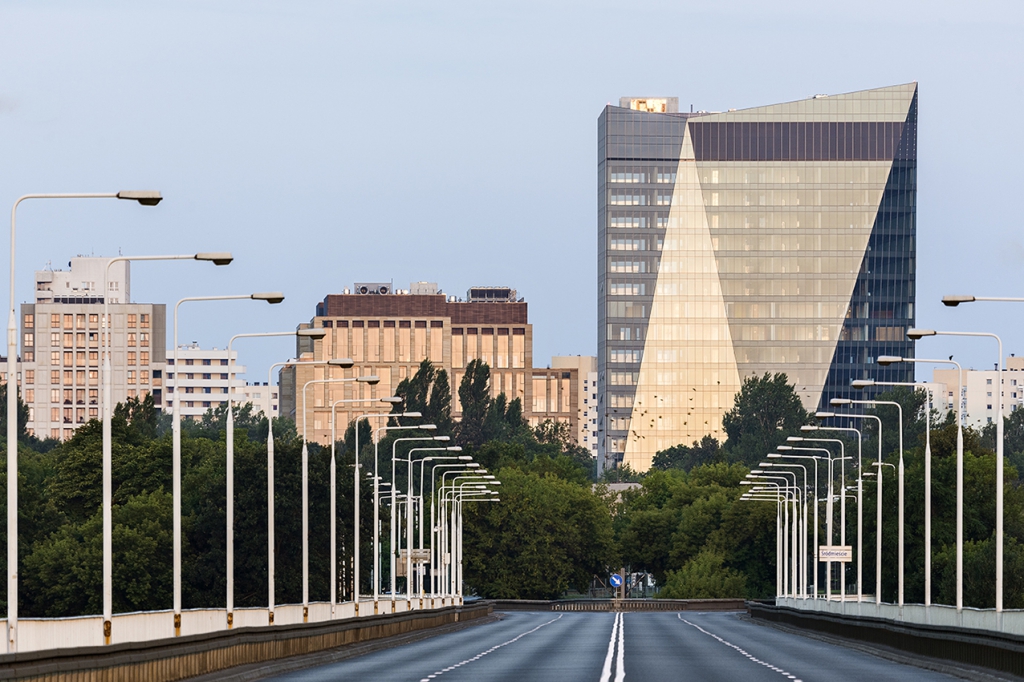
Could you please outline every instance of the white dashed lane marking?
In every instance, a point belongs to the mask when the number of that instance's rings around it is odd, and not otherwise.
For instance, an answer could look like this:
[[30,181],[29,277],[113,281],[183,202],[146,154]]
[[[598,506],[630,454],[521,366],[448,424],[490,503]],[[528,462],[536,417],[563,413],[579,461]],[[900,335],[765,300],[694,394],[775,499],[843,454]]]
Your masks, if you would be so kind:
[[715,639],[738,652],[753,662],[768,668],[795,682],[803,682],[794,675],[784,670],[765,661],[759,659],[741,648],[687,620],[676,614],[681,621],[695,628],[701,632]]
[[545,622],[530,630],[522,633],[512,639],[492,647],[470,658],[464,660],[458,663],[428,675],[420,680],[420,682],[428,682],[448,672],[456,669],[478,660],[483,657],[501,648],[511,644],[528,635],[562,618],[563,614],[549,621]]

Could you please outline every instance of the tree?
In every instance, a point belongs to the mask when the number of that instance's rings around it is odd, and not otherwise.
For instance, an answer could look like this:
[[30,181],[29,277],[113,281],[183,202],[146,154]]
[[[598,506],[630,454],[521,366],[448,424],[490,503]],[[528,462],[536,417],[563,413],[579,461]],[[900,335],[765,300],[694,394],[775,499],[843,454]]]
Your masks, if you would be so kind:
[[394,406],[393,412],[421,412],[423,421],[437,425],[439,434],[449,434],[453,426],[451,415],[451,394],[447,372],[443,369],[437,370],[428,359],[424,359],[414,375],[401,381],[395,391],[395,395],[404,398],[403,404]]
[[747,594],[746,577],[738,571],[724,566],[725,559],[722,554],[705,549],[678,570],[669,572],[666,584],[659,594],[660,598],[686,599],[742,598]]
[[753,466],[767,453],[774,450],[776,446],[785,442],[787,437],[798,433],[801,425],[808,423],[809,416],[785,373],[765,374],[761,377],[753,376],[745,379],[740,390],[736,395],[733,408],[723,416],[723,427],[728,437],[725,447],[731,460]]
[[674,468],[690,471],[694,467],[721,461],[723,457],[721,445],[716,439],[709,435],[705,435],[700,441],[694,441],[692,446],[679,445],[657,452],[652,461],[652,468],[664,470]]
[[485,427],[491,403],[489,388],[489,366],[481,360],[475,359],[468,364],[458,390],[462,414],[462,418],[456,429],[456,440],[459,445],[465,447],[478,447],[487,441]]
[[499,471],[498,477],[502,482],[500,504],[465,503],[465,580],[468,587],[489,598],[536,599],[556,599],[570,588],[586,590],[594,574],[605,574],[615,557],[611,519],[608,508],[588,485],[578,485],[552,476],[506,468]]

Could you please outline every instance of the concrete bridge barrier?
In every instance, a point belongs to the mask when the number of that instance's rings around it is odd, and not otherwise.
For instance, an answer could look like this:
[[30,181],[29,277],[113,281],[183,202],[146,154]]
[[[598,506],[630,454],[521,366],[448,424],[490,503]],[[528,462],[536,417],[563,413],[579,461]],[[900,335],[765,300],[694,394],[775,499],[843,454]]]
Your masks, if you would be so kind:
[[592,612],[690,611],[747,611],[746,602],[742,599],[702,599],[684,600],[662,599],[570,599],[568,600],[491,600],[487,602],[493,605],[495,610],[503,611],[569,611]]
[[430,610],[417,610],[325,622],[249,627],[147,641],[49,650],[0,655],[0,680],[22,680],[36,682],[170,682],[227,670],[231,668],[317,653],[346,646],[485,617],[493,611],[490,604],[479,603],[460,607],[455,606]]

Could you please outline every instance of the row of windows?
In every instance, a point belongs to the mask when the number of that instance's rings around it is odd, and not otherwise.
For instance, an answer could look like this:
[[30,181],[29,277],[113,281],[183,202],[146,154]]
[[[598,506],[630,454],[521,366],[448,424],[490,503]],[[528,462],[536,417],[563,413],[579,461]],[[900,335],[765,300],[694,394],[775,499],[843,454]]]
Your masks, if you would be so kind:
[[[99,369],[79,370],[67,369],[59,370],[51,370],[50,379],[50,385],[79,386],[99,386]],[[151,370],[137,370],[131,369],[126,371],[126,383],[131,384],[150,384]],[[152,377],[154,384],[159,384],[160,376],[160,371],[152,371]],[[28,377],[29,371],[26,371],[26,384],[32,383]]]
[[650,170],[645,169],[643,170],[632,170],[628,171],[618,170],[611,171],[609,174],[609,182],[614,183],[640,184],[647,183],[675,183],[676,179],[676,172],[667,170],[663,171],[658,169]]
[[[200,359],[200,364],[203,366],[210,366],[214,364],[214,360],[207,358]],[[186,358],[183,361],[183,365],[187,366],[191,366],[195,365],[196,359]],[[220,366],[229,366],[229,359],[219,359],[216,363]],[[174,365],[174,358],[167,358],[167,365]]]
[[[201,373],[201,378],[204,380],[212,380],[214,377],[214,373]],[[229,373],[217,373],[217,378],[221,380],[229,380]],[[196,375],[195,373],[183,373],[184,379],[189,380],[195,379]],[[173,380],[175,376],[173,372],[169,372],[167,376],[168,380]]]
[[[350,327],[357,328],[392,328],[396,327],[396,321],[398,328],[427,328],[428,324],[428,320],[334,320],[326,319],[322,321],[323,328],[346,328]],[[428,325],[432,328],[443,328],[443,320],[430,320]]]
[[[76,366],[80,367],[89,366],[95,367],[99,365],[99,351],[72,351],[50,351],[50,365]],[[150,361],[149,352],[144,350],[138,354],[134,351],[127,351],[127,365],[148,365]],[[34,355],[26,352],[25,361],[35,361]]]
[[[50,329],[86,329],[88,319],[88,329],[98,329],[100,325],[100,314],[92,314],[50,313]],[[147,313],[128,313],[126,317],[126,328],[136,328],[149,329],[151,322],[151,315]],[[23,327],[28,328],[35,328],[35,314],[26,312],[23,317]]]
[[622,194],[610,193],[608,201],[609,205],[618,206],[671,206],[672,194],[653,193]]
[[[183,387],[182,393],[189,394],[197,393],[211,394],[215,393],[220,394],[228,394],[228,387]],[[174,393],[174,387],[170,385],[167,389],[168,394]]]
[[[99,348],[99,332],[80,332],[76,333],[70,332],[50,332],[50,347],[81,348],[87,347],[94,348]],[[126,340],[128,347],[138,346],[149,347],[149,332],[128,332]],[[26,331],[23,335],[23,346],[33,348],[36,344],[36,337],[34,332]]]

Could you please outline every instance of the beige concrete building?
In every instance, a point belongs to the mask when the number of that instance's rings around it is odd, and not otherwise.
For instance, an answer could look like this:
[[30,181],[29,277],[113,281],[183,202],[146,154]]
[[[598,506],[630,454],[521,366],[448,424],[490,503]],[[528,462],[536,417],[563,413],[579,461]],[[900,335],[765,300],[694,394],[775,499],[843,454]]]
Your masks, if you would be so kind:
[[[69,438],[75,429],[100,415],[100,338],[103,310],[103,274],[108,258],[72,258],[69,271],[47,270],[36,272],[35,303],[21,305],[21,354],[22,396],[29,408],[28,430],[39,437]],[[165,305],[132,303],[130,296],[130,268],[128,262],[119,262],[111,268],[110,292],[112,389],[112,404],[151,393],[159,406],[162,400],[162,374],[165,364]]]
[[576,431],[578,444],[586,448],[596,457],[598,449],[597,436],[597,422],[598,418],[597,403],[597,358],[593,356],[556,356],[552,357],[551,365],[552,369],[576,369],[575,380],[577,384],[576,417]]
[[[532,329],[527,316],[527,303],[508,287],[472,287],[464,300],[443,294],[434,283],[418,282],[406,290],[394,290],[390,283],[357,283],[351,291],[326,297],[317,307],[316,314],[305,327],[322,327],[329,331],[322,340],[298,339],[297,356],[302,360],[324,360],[330,358],[352,358],[356,364],[351,370],[301,365],[281,372],[281,415],[294,418],[301,433],[303,404],[302,387],[311,380],[372,375],[380,376],[380,385],[370,386],[354,382],[310,385],[304,398],[309,439],[329,443],[331,430],[330,404],[341,399],[392,396],[399,383],[415,373],[424,358],[448,372],[452,395],[452,414],[456,420],[462,415],[457,389],[472,359],[483,359],[491,368],[491,394],[522,400],[524,416],[533,425],[546,418],[564,419],[576,426],[578,385],[571,370],[546,370],[533,368]],[[367,412],[369,403],[362,406],[338,406],[338,433],[357,415]]]

